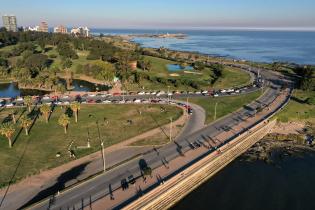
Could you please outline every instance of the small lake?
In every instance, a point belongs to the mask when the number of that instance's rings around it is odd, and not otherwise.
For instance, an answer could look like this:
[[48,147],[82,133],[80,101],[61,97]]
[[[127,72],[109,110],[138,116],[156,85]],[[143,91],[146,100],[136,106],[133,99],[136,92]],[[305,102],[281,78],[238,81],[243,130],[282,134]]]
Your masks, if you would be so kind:
[[183,71],[190,71],[195,69],[191,66],[186,66],[184,67],[178,64],[168,64],[167,67],[168,71],[172,72]]
[[[50,92],[48,91],[44,91],[32,89],[19,89],[17,83],[2,83],[4,84],[0,84],[0,97],[14,97],[30,95],[44,95]],[[85,81],[81,80],[73,80],[72,84],[73,88],[72,91],[92,92],[99,91],[105,91],[109,90],[109,87],[105,85],[99,85]],[[66,82],[64,81],[63,81],[61,82]]]

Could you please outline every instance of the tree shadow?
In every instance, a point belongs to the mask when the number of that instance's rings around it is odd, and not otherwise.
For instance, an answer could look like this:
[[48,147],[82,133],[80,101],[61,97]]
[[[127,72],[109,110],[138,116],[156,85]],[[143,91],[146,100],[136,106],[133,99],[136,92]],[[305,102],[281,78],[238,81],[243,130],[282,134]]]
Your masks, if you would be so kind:
[[307,103],[307,99],[309,98],[303,100],[293,96],[291,96],[291,100],[292,100],[301,104],[306,104]]
[[31,139],[29,139],[26,144],[23,151],[18,163],[17,166],[16,166],[11,178],[5,191],[4,195],[1,200],[0,204],[0,208],[1,207],[4,201],[9,190],[12,183],[14,183],[14,179],[17,172],[19,168],[19,167],[21,164],[25,154],[30,143]]
[[58,193],[58,191],[64,190],[66,187],[66,183],[77,178],[85,169],[90,162],[91,161],[84,163],[73,168],[63,173],[57,178],[57,182],[53,185],[43,190],[36,195],[34,197],[21,207],[21,209],[23,209],[30,205],[42,200],[50,196],[54,196],[53,197]]

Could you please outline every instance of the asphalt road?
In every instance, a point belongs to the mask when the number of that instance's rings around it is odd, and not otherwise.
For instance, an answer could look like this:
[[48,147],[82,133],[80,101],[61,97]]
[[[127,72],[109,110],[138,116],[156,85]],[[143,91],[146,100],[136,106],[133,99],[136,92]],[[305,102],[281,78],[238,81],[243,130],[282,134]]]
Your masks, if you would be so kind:
[[[280,91],[280,85],[284,83],[279,80],[279,76],[270,72],[253,68],[249,69],[254,72],[260,71],[263,78],[268,82],[270,87],[266,93],[257,101],[252,102],[251,104],[235,113],[229,115],[208,126],[205,127],[198,131],[194,131],[188,135],[185,133],[181,134],[179,138],[177,138],[175,143],[169,144],[164,146],[157,151],[153,151],[137,159],[131,161],[120,167],[114,169],[108,172],[78,186],[72,189],[67,190],[60,195],[55,197],[53,195],[50,200],[46,200],[37,205],[32,207],[32,209],[66,209],[69,207],[75,207],[75,209],[80,209],[82,205],[87,205],[92,199],[92,201],[102,197],[110,192],[109,185],[112,191],[121,187],[121,181],[131,175],[135,177],[140,177],[141,175],[139,164],[140,159],[146,162],[146,164],[152,168],[160,166],[163,164],[163,159],[170,161],[184,152],[191,149],[189,143],[193,142],[197,140],[202,142],[206,138],[213,137],[237,124],[241,121],[255,114],[255,109],[259,106],[267,106],[276,98]],[[201,119],[194,119],[196,124]],[[235,131],[236,134],[242,131]],[[193,126],[194,122],[192,124],[187,126]]]

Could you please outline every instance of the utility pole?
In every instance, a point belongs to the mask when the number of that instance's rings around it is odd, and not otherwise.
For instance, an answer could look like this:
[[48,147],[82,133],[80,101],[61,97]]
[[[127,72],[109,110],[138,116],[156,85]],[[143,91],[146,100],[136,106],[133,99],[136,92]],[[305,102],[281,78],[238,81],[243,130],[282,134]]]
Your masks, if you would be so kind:
[[217,115],[217,108],[218,102],[216,102],[215,106],[214,119],[215,122]]

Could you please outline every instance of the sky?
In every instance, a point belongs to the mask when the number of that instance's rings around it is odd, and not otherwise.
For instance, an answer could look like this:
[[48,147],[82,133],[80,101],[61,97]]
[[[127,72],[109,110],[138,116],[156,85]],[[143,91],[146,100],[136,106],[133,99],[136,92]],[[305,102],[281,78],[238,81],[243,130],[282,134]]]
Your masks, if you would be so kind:
[[286,28],[315,29],[315,0],[6,0],[0,0],[0,15],[9,14],[13,14],[17,16],[18,24],[20,26],[38,25],[40,21],[47,21],[50,27],[57,25],[76,26],[87,26],[93,28],[150,28],[154,29],[163,28],[268,28]]

